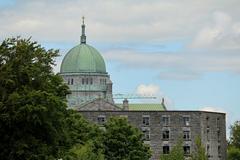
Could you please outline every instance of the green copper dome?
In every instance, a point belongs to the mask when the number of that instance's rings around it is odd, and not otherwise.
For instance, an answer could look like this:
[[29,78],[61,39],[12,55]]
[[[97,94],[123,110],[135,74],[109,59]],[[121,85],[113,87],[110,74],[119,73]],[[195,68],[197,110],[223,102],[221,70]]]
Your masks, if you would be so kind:
[[82,31],[81,40],[81,44],[78,45],[71,49],[65,56],[62,62],[60,72],[63,73],[80,73],[84,72],[101,73],[106,73],[106,69],[104,60],[100,53],[94,48],[91,46],[86,44],[85,26],[84,21],[84,16],[83,18]]
[[81,43],[70,50],[65,56],[62,62],[61,67],[61,73],[71,73],[86,72],[105,73],[106,73],[106,69],[104,60],[100,53],[94,48],[91,46],[84,43]]

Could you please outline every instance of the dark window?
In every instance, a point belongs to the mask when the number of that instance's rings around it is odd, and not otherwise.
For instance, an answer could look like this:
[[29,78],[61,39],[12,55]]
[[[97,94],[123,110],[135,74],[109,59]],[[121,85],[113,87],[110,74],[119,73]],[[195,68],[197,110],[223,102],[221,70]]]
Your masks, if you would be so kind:
[[207,141],[211,140],[210,139],[210,131],[208,127],[207,129]]
[[218,116],[217,121],[217,129],[220,129],[220,118]]
[[206,117],[207,128],[209,128],[209,117]]
[[148,126],[150,123],[150,117],[148,116],[143,116],[143,125],[144,125]]
[[68,77],[68,83],[66,84],[70,85],[70,79]]
[[97,123],[101,125],[105,123],[106,119],[106,117],[104,116],[98,116],[97,121],[99,122]]
[[185,116],[184,115],[183,120],[185,126],[189,126],[190,124],[190,117],[189,116]]
[[85,79],[83,77],[82,79],[82,84],[84,84],[85,83]]
[[219,144],[218,149],[218,156],[221,157],[221,146]]
[[190,140],[190,131],[183,131],[183,139],[186,140]]
[[164,126],[168,126],[169,125],[170,117],[168,116],[163,116],[163,124]]
[[210,147],[211,146],[207,145],[207,156],[210,157]]
[[72,77],[71,81],[71,85],[73,85],[74,81]]
[[90,83],[92,86],[93,82],[93,78],[90,78]]
[[88,78],[86,78],[86,84],[88,84]]
[[145,129],[142,131],[144,135],[143,134],[144,137],[142,138],[146,141],[149,141],[150,139],[150,130],[149,129]]
[[184,153],[184,155],[190,155],[190,146],[185,146],[183,147]]
[[163,154],[169,154],[169,146],[163,146]]
[[169,140],[169,134],[170,134],[169,130],[165,130],[164,132],[163,130],[163,134],[162,137],[163,135],[163,140]]

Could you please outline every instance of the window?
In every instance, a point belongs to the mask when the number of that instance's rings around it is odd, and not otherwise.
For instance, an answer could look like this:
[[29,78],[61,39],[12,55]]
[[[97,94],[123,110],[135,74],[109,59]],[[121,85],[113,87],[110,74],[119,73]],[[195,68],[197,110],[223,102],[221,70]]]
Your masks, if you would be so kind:
[[150,123],[150,117],[148,115],[144,115],[142,121],[143,119],[143,125],[148,126]]
[[70,85],[70,78],[68,78],[68,83],[66,84]]
[[164,126],[168,126],[169,125],[170,117],[168,116],[163,116],[163,124]]
[[209,117],[206,117],[207,128],[209,128]]
[[86,78],[86,83],[88,86],[88,78]]
[[221,146],[219,144],[218,149],[218,157],[221,157]]
[[106,117],[104,116],[98,116],[98,119],[97,117],[98,124],[103,125],[106,121]]
[[191,139],[190,136],[190,131],[183,131],[183,139],[186,140],[190,140]]
[[90,83],[92,86],[93,82],[93,78],[90,78]]
[[163,134],[162,137],[163,135],[163,140],[169,140],[169,136],[170,138],[169,134],[170,134],[169,130],[165,130],[164,132],[163,130]]
[[163,146],[163,154],[169,154],[169,146]]
[[190,155],[190,146],[185,146],[183,147],[184,153],[184,155]]
[[211,146],[207,145],[207,156],[210,157],[210,147]]
[[83,77],[82,79],[82,84],[84,84],[85,83],[85,79]]
[[210,139],[210,132],[208,127],[207,129],[207,141],[211,140]]
[[185,116],[184,115],[183,120],[185,126],[189,126],[190,124],[190,117],[189,116]]
[[217,128],[219,131],[220,127],[220,118],[218,116],[217,121]]
[[142,131],[143,133],[143,137],[144,135],[143,140],[148,141],[150,140],[150,129],[143,129]]
[[74,81],[72,77],[71,81],[71,85],[73,85]]

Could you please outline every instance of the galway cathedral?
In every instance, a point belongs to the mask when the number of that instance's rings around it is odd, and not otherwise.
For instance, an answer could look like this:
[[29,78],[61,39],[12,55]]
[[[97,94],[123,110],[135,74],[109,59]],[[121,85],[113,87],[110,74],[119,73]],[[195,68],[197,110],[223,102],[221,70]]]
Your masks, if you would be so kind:
[[198,111],[167,110],[163,99],[161,103],[157,104],[147,103],[142,104],[140,103],[131,104],[126,97],[124,98],[122,103],[120,104],[115,103],[112,91],[112,83],[110,76],[107,72],[104,60],[100,53],[93,47],[86,43],[85,25],[83,20],[80,43],[68,51],[61,64],[60,74],[70,89],[71,93],[67,95],[68,107],[78,110],[85,118],[101,126],[112,116],[121,116],[126,117],[131,124],[140,129],[143,133],[144,143],[149,144],[151,148],[152,152],[151,160],[159,160],[160,154],[168,154],[177,142],[179,138],[183,138],[183,151],[187,160],[196,147],[195,141],[196,137],[200,137],[205,147],[207,156],[209,160],[227,160],[226,153],[227,148],[226,139],[226,124],[225,113]]

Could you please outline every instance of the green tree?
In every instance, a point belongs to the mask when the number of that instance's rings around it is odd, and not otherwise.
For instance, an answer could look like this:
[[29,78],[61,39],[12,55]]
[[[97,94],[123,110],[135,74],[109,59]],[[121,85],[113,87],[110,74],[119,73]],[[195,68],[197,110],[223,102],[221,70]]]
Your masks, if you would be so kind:
[[66,102],[65,97],[68,92],[68,87],[63,82],[61,77],[53,73],[52,68],[54,64],[54,58],[59,55],[57,50],[46,50],[34,41],[33,43],[30,39],[12,38],[3,41],[0,45],[0,138],[0,155],[1,159],[53,159],[61,156],[65,151],[68,138],[66,131],[65,119],[66,117]]
[[230,131],[230,142],[229,140],[230,146],[233,146],[240,149],[240,121],[236,121],[232,126],[231,124]]
[[229,160],[236,160],[240,159],[240,122],[238,121],[236,121],[232,126],[231,124],[230,131],[230,139],[228,145],[228,149],[227,153],[228,157]]
[[160,156],[160,160],[182,160],[186,159],[184,157],[183,144],[181,140],[180,139],[177,143],[172,149],[169,154],[164,154]]
[[206,160],[208,159],[207,156],[205,152],[205,148],[202,143],[201,140],[200,136],[199,138],[198,136],[195,140],[195,148],[193,153],[192,154],[192,160]]
[[104,152],[105,158],[107,160],[140,160],[138,159],[144,160],[148,160],[151,156],[150,150],[149,146],[144,144],[142,137],[142,132],[138,129],[134,127],[129,124],[126,118],[116,117],[111,117],[105,126],[105,131],[103,137]]

